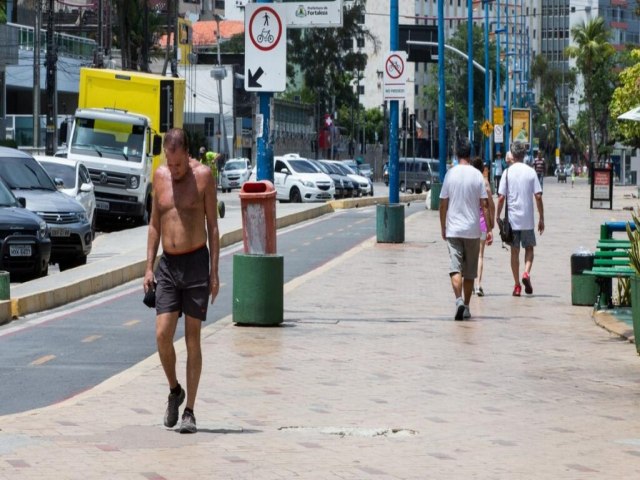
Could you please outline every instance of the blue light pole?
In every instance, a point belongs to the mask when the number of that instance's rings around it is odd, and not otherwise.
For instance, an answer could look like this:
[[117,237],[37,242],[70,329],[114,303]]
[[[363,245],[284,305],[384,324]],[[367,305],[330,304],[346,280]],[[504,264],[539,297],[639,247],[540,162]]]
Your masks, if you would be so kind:
[[[257,181],[263,180],[274,181],[274,173],[273,150],[270,141],[270,105],[273,94],[272,92],[258,92],[259,106],[259,111],[263,117],[263,135],[257,139],[257,146],[256,165],[257,169],[256,176]],[[272,0],[257,0],[257,3],[272,3]]]
[[467,47],[468,79],[468,137],[471,143],[471,154],[474,155],[474,79],[473,56],[473,0],[468,0],[468,19],[467,32],[468,38]]
[[505,112],[504,140],[505,152],[509,151],[510,137],[510,90],[509,67],[509,57],[512,53],[509,49],[509,38],[510,34],[508,1],[507,0],[505,17],[506,29],[506,52],[505,56],[506,64],[506,79],[505,77],[506,85]]
[[[501,87],[500,83],[501,77],[500,59],[501,41],[500,35],[505,32],[505,29],[501,27],[500,4],[500,0],[497,0],[497,6],[496,10],[497,16],[497,20],[495,33],[496,37],[496,107],[500,108],[502,104],[501,99]],[[496,149],[496,153],[501,152],[501,144],[497,144]]]
[[[390,105],[389,110],[390,114],[389,153],[390,151],[389,168],[389,204],[395,204],[399,203],[399,171],[398,138],[398,119],[399,105],[398,100],[390,100]],[[398,48],[398,33],[399,29],[398,24],[399,19],[398,0],[390,0],[390,50],[395,52]]]
[[439,151],[439,172],[440,182],[443,183],[446,172],[446,121],[445,104],[446,100],[445,87],[444,40],[444,31],[445,27],[444,14],[444,0],[438,0],[438,84],[439,88],[438,103],[438,123],[439,143],[438,147]]
[[[491,91],[490,93],[489,71],[489,0],[483,0],[484,8],[484,49],[485,71],[485,119],[492,119],[492,112],[490,112],[490,99]],[[490,135],[485,138],[485,164],[489,166],[491,165],[490,152],[491,154]]]

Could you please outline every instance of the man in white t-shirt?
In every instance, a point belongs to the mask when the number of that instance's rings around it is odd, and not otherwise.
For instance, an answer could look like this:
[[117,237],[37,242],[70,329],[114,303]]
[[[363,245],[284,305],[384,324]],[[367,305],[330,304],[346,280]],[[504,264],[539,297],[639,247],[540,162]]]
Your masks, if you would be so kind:
[[[450,258],[450,277],[454,294],[456,299],[455,320],[470,318],[469,304],[477,271],[481,232],[480,223],[480,208],[482,208],[486,219],[490,222],[493,217],[489,216],[487,194],[482,173],[470,164],[471,146],[469,139],[463,138],[457,142],[456,149],[458,164],[450,169],[445,176],[440,195],[440,205],[439,209],[442,238],[447,241]],[[492,221],[487,227],[487,242],[491,242]]]
[[513,241],[511,245],[511,267],[515,284],[512,296],[520,296],[522,288],[520,282],[520,260],[519,256],[521,247],[525,249],[525,263],[522,282],[528,295],[533,293],[530,276],[534,255],[534,247],[536,246],[534,210],[534,198],[538,210],[539,218],[537,229],[540,235],[544,230],[544,212],[541,186],[535,171],[522,162],[526,152],[526,145],[515,141],[511,146],[511,151],[514,160],[512,165],[503,173],[498,191],[498,200],[495,218],[499,218],[506,200],[508,212],[508,219],[514,234]]

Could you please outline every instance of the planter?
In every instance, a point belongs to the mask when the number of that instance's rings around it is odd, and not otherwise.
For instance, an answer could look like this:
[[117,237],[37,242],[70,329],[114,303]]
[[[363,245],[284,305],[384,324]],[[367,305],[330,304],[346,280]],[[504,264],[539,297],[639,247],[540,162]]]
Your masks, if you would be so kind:
[[634,340],[637,352],[640,354],[640,276],[635,275],[630,278],[631,288],[631,297],[632,315],[634,336]]

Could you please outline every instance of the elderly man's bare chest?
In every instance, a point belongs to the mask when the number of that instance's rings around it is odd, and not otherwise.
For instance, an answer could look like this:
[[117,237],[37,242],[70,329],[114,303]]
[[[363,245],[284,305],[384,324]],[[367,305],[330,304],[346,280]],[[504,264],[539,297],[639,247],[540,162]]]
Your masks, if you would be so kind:
[[191,210],[201,210],[203,207],[203,195],[196,183],[191,182],[183,184],[173,184],[162,192],[159,199],[160,208],[163,210],[170,210],[175,209],[183,212]]

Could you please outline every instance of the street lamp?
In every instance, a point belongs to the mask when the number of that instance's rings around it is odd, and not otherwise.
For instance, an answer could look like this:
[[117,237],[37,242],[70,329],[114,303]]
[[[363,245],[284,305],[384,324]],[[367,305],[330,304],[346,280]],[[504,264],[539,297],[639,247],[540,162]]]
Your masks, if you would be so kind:
[[220,42],[221,38],[220,31],[220,23],[225,18],[216,13],[214,17],[216,24],[217,61],[217,66],[211,70],[211,77],[217,80],[218,86],[219,119],[219,130],[221,126],[221,137],[219,137],[218,146],[218,151],[224,155],[225,161],[227,157],[227,142],[226,125],[224,120],[223,111],[222,86],[222,81],[227,75],[226,69],[221,64],[221,59]]

